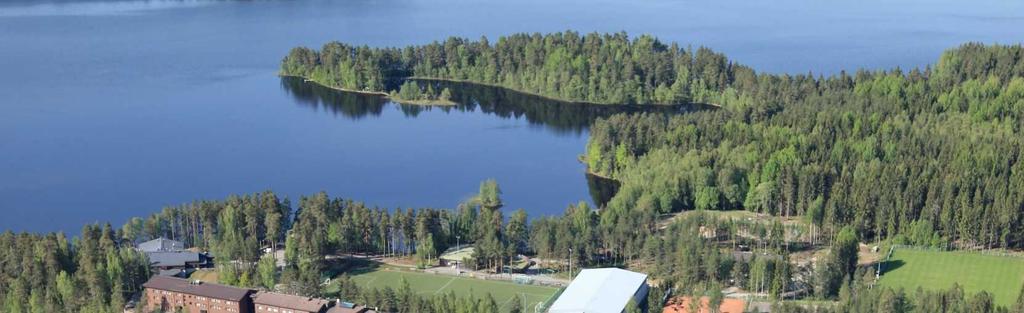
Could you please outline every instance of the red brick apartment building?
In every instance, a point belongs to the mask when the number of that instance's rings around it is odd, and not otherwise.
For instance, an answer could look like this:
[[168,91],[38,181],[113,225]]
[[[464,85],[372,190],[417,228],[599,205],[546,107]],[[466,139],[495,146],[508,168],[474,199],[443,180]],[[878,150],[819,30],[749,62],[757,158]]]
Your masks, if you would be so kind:
[[253,302],[255,306],[255,313],[325,313],[331,304],[328,300],[283,294],[271,292],[258,292],[253,297]]
[[174,312],[179,308],[188,313],[252,313],[253,304],[251,296],[252,290],[238,288],[216,284],[162,276],[154,276],[144,284],[145,290],[144,296],[147,303],[142,312],[151,312],[159,309],[165,312]]

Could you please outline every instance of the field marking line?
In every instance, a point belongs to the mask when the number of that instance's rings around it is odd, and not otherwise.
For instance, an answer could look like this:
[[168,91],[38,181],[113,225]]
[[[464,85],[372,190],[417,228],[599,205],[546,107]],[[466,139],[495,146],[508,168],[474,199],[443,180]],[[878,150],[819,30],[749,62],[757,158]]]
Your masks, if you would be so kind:
[[504,307],[506,304],[511,303],[512,300],[516,298],[516,297],[514,294],[513,297],[510,297],[504,301],[498,306],[500,307]]
[[450,285],[457,277],[452,277],[447,283],[438,289],[434,292],[435,295],[439,293]]
[[375,280],[379,278],[379,276],[372,276],[370,280],[364,283],[366,285],[372,285],[372,284]]

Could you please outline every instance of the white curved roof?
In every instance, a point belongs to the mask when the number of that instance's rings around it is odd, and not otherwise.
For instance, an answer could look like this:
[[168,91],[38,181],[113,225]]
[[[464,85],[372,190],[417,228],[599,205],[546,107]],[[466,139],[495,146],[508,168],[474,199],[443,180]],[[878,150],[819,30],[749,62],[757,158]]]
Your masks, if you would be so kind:
[[548,311],[552,313],[621,313],[629,301],[646,283],[647,275],[615,268],[600,268],[598,269],[585,269],[581,271],[553,304]]

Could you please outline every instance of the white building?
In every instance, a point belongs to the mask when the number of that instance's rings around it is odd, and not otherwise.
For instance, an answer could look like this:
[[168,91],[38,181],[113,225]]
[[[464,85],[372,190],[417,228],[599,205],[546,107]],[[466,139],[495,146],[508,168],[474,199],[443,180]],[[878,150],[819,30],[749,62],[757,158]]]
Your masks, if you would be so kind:
[[631,299],[638,305],[644,300],[648,292],[647,275],[616,268],[601,268],[599,269],[585,269],[581,271],[548,310],[552,313],[622,313]]

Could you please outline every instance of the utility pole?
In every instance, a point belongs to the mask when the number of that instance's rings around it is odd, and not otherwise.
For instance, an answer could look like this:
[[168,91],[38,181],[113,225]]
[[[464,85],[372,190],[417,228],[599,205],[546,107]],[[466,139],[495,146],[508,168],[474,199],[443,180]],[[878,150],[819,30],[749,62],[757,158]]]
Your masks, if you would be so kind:
[[570,281],[573,277],[572,268],[572,248],[569,248],[569,256],[568,261],[569,271],[569,275]]

